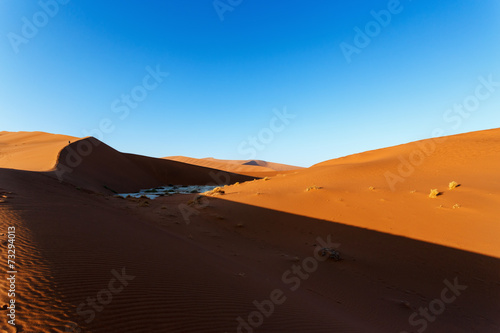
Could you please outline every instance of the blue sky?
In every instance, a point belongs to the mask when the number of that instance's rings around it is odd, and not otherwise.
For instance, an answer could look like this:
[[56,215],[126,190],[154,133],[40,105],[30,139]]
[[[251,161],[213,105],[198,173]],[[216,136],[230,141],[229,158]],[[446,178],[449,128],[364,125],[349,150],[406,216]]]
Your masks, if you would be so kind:
[[[92,134],[118,150],[158,157],[173,155],[235,159],[253,158],[304,166],[350,154],[431,137],[437,133],[448,135],[500,126],[500,75],[500,3],[496,0],[394,1],[217,0],[135,1],[116,2],[65,0],[20,1],[1,0],[0,8],[0,131],[44,131],[81,137]],[[469,111],[460,113],[453,105],[467,103]],[[479,88],[481,99],[474,97]],[[494,82],[485,87],[484,80]]]

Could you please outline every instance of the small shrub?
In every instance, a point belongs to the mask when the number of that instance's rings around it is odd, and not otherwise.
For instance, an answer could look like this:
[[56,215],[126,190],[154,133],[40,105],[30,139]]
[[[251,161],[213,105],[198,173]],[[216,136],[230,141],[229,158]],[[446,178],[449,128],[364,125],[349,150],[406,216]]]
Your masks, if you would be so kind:
[[308,192],[314,190],[322,189],[321,188],[321,187],[314,185],[313,186],[309,186],[306,190]]
[[266,177],[263,178],[264,181],[266,181],[270,180],[270,178],[266,176]]
[[369,190],[373,191],[375,188],[373,186],[369,186]]
[[149,207],[150,205],[149,201],[144,201],[139,203],[139,207]]
[[342,260],[340,253],[333,248],[322,248],[319,254],[324,257],[324,256],[328,256],[328,258],[335,260],[333,261],[338,261]]
[[207,195],[221,195],[225,194],[225,192],[222,187],[217,187],[213,189],[213,190],[205,192],[204,194]]
[[453,181],[449,183],[449,189],[451,190],[459,186],[459,184],[457,182]]
[[460,204],[456,204],[451,208],[456,209],[461,207],[461,205]]
[[429,198],[436,198],[439,194],[440,196],[440,192],[436,189],[431,189],[429,196]]

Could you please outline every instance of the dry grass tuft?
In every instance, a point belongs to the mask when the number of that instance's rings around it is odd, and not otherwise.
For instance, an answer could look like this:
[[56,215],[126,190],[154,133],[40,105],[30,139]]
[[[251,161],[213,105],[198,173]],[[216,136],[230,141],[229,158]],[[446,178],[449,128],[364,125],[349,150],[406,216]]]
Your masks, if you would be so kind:
[[461,205],[457,203],[458,204],[456,204],[451,208],[456,209],[457,209],[461,207]]
[[306,190],[306,192],[312,191],[315,190],[321,189],[321,187],[314,185],[313,186],[309,186]]
[[457,183],[458,182],[453,181],[449,183],[449,188],[450,190],[454,189],[459,186],[461,185]]
[[222,187],[217,187],[212,190],[204,193],[206,195],[212,196],[217,195],[221,195],[225,194],[225,192]]
[[439,194],[440,196],[440,192],[436,189],[431,189],[429,196],[429,198],[436,198]]
[[148,207],[150,206],[150,202],[148,201],[143,201],[139,203],[138,206],[141,207]]

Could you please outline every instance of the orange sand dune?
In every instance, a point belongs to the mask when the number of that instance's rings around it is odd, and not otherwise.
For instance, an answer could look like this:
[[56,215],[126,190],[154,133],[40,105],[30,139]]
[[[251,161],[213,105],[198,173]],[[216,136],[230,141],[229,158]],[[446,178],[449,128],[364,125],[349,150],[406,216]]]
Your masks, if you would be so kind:
[[[191,196],[181,195],[150,200],[138,199],[126,200],[84,192],[39,173],[0,169],[2,201],[0,205],[0,229],[15,225],[18,265],[17,327],[19,332],[140,332],[313,332],[412,332],[428,326],[430,332],[497,332],[499,328],[500,288],[498,281],[498,259],[368,230],[229,201],[216,197],[208,197],[208,203],[186,206]],[[418,325],[408,320],[444,293],[452,301],[431,323],[418,314]],[[314,259],[323,242],[340,250],[343,261],[318,261]],[[0,281],[0,303],[6,304],[7,279]],[[1,316],[0,325],[8,333],[17,332],[6,323],[7,317]],[[195,211],[186,220],[180,207],[189,207]],[[0,260],[6,261],[7,251],[1,247]],[[460,287],[454,292],[448,289],[450,283]]]
[[[228,187],[224,199],[306,216],[338,222],[489,255],[500,257],[500,224],[498,220],[500,213],[500,129],[496,129],[421,141],[384,149],[377,150],[328,161],[294,173],[275,177],[267,181],[262,180]],[[428,197],[431,189],[437,189],[443,194],[433,199]],[[451,191],[447,187],[453,180],[461,185]]]
[[200,159],[181,156],[173,156],[169,157],[165,157],[164,159],[172,160],[190,164],[202,166],[226,171],[241,174],[257,177],[262,177],[275,175],[287,171],[302,169],[303,168],[288,165],[269,162],[258,160],[226,160],[210,158],[204,158]]
[[57,158],[60,151],[69,143],[80,139],[74,137],[62,135],[57,135],[41,132],[6,132],[0,132],[0,167],[5,168],[34,171],[46,171],[54,168],[57,162]]
[[[327,161],[306,169],[283,172],[267,180],[261,179],[224,187],[225,193],[217,195],[177,195],[155,199],[119,199],[103,186],[125,192],[135,188],[145,188],[157,182],[199,182],[209,180],[215,169],[121,153],[93,138],[83,139],[63,148],[55,169],[48,173],[0,168],[0,261],[7,263],[7,227],[16,227],[16,311],[17,329],[7,324],[7,315],[0,316],[0,332],[15,332],[140,332],[312,332],[496,332],[500,331],[500,258],[498,244],[500,129],[441,138],[439,142],[427,140]],[[341,262],[321,257],[321,247],[335,248],[341,254]],[[7,279],[0,279],[0,305],[7,305],[9,285]],[[218,175],[231,182],[244,176],[223,172]],[[427,196],[432,187],[443,193],[433,200]],[[450,191],[447,184],[453,180],[461,184]],[[414,165],[400,162],[411,159]]]
[[154,187],[168,184],[199,185],[214,184],[221,185],[250,180],[254,178],[210,168],[193,165],[175,161],[166,160],[131,154],[121,153],[94,138],[86,138],[65,147],[60,153],[57,170],[50,173],[59,179],[79,187],[99,192],[109,193],[113,191],[121,193],[136,191],[140,189]]

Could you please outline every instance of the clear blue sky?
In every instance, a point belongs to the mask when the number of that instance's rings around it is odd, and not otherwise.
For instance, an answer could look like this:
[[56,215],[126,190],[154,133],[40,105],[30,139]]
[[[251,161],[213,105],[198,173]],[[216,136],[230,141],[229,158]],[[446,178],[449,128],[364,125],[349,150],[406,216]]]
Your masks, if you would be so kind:
[[[81,137],[104,124],[103,141],[121,151],[158,157],[174,155],[236,159],[254,158],[304,166],[345,155],[431,137],[434,129],[441,128],[443,135],[500,127],[500,86],[478,87],[481,100],[474,95],[482,77],[500,83],[500,1],[446,0],[391,1],[221,0],[215,3],[211,0],[129,1],[119,2],[88,0],[49,0],[35,1],[1,0],[0,8],[0,131],[44,131]],[[450,108],[465,101],[471,111],[461,114]],[[296,117],[283,120],[275,119],[275,113],[283,111]],[[370,40],[356,35],[368,29]],[[148,72],[161,71],[158,82]],[[377,23],[371,11],[382,13]]]

